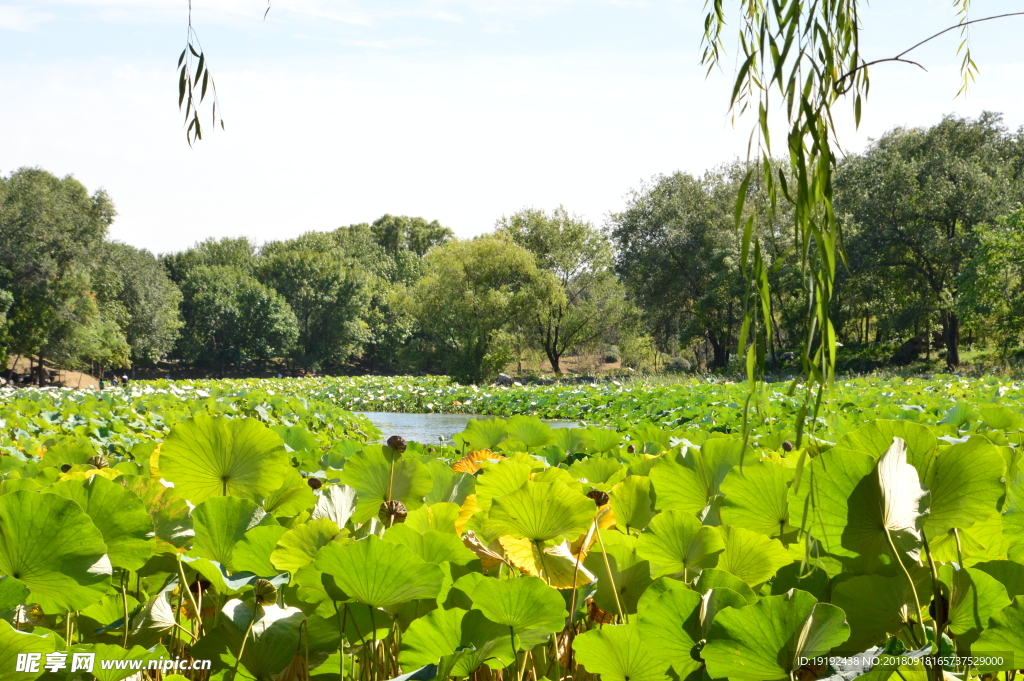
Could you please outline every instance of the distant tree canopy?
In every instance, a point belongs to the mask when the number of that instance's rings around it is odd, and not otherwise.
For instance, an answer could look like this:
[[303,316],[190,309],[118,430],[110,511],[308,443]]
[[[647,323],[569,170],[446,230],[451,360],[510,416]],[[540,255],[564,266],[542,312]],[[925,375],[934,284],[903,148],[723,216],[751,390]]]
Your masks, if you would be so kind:
[[[750,243],[758,248],[770,292],[771,356],[798,349],[812,334],[805,309],[812,271],[795,266],[818,246],[797,236],[785,202],[772,208],[772,195],[744,163],[731,162],[697,177],[684,173],[658,176],[634,190],[601,229],[561,207],[549,211],[529,207],[497,220],[493,233],[467,240],[456,239],[450,229],[425,218],[385,215],[377,220],[260,245],[244,237],[209,239],[181,252],[159,256],[106,238],[116,212],[104,191],[89,193],[77,180],[28,167],[0,179],[0,351],[68,368],[151,366],[163,359],[212,372],[274,366],[307,371],[443,372],[467,381],[486,381],[523,353],[545,358],[553,373],[565,372],[567,355],[596,352],[636,367],[652,349],[701,370],[735,368],[749,282],[741,272],[744,238],[736,228],[737,193],[745,191],[740,222],[753,225]],[[839,342],[891,351],[904,340],[941,353],[950,367],[959,365],[962,345],[990,347],[1009,360],[1024,340],[1024,132],[1007,130],[996,113],[973,119],[948,116],[930,129],[896,128],[838,164],[833,202],[845,242],[846,261],[840,263],[830,313]],[[784,180],[790,166],[780,160],[771,171]]]

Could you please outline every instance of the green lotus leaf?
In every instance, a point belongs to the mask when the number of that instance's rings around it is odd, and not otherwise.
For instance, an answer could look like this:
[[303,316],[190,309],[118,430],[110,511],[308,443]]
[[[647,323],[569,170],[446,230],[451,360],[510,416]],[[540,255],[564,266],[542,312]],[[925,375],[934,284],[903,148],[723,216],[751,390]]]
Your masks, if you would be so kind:
[[776,539],[741,528],[722,526],[719,530],[724,547],[718,561],[717,568],[735,575],[749,585],[756,585],[767,581],[782,567],[793,562],[792,558],[784,546]]
[[491,419],[473,419],[468,422],[464,431],[457,436],[468,446],[469,451],[489,450],[493,449],[507,437],[507,423],[502,419],[495,418]]
[[1007,487],[1007,494],[1002,517],[1003,534],[1009,547],[1007,555],[1009,559],[1024,564],[1024,470],[1017,473],[1016,477]]
[[651,655],[645,640],[641,642],[641,633],[636,623],[607,626],[584,633],[575,638],[573,645],[578,660],[590,674],[599,674],[603,681],[663,681],[667,679],[666,666],[659,656]]
[[402,523],[387,529],[383,536],[383,542],[400,544],[408,548],[415,554],[428,563],[438,564],[444,562],[448,562],[459,565],[463,565],[477,558],[463,543],[459,536],[434,530],[428,530],[422,534],[406,524]]
[[537,577],[524,575],[516,578],[501,580],[486,578],[477,582],[470,594],[474,608],[479,610],[490,620],[520,633],[532,629],[544,630],[550,633],[562,630],[568,615],[564,600],[558,591]]
[[650,472],[649,476],[654,485],[660,510],[676,510],[694,514],[701,514],[710,502],[710,492],[704,479],[694,470],[681,464],[666,460],[657,464]]
[[95,475],[85,480],[68,480],[54,484],[46,490],[75,501],[89,516],[102,534],[112,566],[135,570],[141,568],[153,553],[154,522],[142,501],[136,494],[105,478]]
[[220,563],[230,573],[235,571],[233,563],[233,550],[249,530],[259,526],[276,525],[274,518],[250,500],[237,497],[211,497],[198,505],[192,512],[195,536],[190,556]]
[[650,562],[651,577],[656,578],[666,575],[682,575],[685,582],[702,569],[715,567],[725,547],[720,534],[716,528],[703,526],[694,515],[683,511],[663,511],[653,519],[644,532],[640,534],[637,546],[637,556]]
[[789,532],[793,529],[789,522],[788,488],[794,477],[795,470],[769,461],[761,461],[741,469],[735,468],[728,474],[720,486],[724,496],[720,512],[722,523],[760,533],[772,537],[778,537]]
[[183,547],[190,541],[193,534],[188,503],[177,495],[174,489],[166,487],[155,477],[141,476],[121,477],[117,481],[138,496],[152,518],[156,537],[156,543],[160,546],[161,542],[177,548]]
[[988,428],[995,430],[1006,431],[1019,430],[1021,427],[1021,421],[1019,415],[1007,407],[1003,406],[988,406],[982,407],[978,410],[982,421]]
[[603,453],[614,449],[618,447],[622,439],[622,435],[613,429],[591,426],[586,429],[587,435],[591,438],[592,442],[590,449],[592,453]]
[[[84,635],[91,631],[95,636],[101,636],[96,630],[112,631],[123,630],[124,608],[125,604],[120,593],[105,595],[101,600],[80,611],[80,617],[92,620],[93,624],[84,619],[79,622],[80,631]],[[127,594],[126,600],[129,612],[133,612],[139,603],[131,594]]]
[[273,426],[271,428],[283,441],[288,448],[293,451],[308,450],[316,450],[319,446],[319,442],[307,429],[300,426]]
[[609,495],[618,526],[625,532],[644,529],[655,515],[654,505],[655,497],[650,478],[643,476],[631,475],[612,487]]
[[616,459],[609,457],[592,456],[572,463],[569,469],[570,474],[582,481],[594,485],[602,483],[608,483],[613,484],[618,481],[618,474],[624,473],[625,467]]
[[317,518],[298,525],[287,531],[278,539],[276,546],[270,555],[269,560],[276,570],[287,572],[294,574],[301,568],[314,562],[320,549],[328,543],[337,540],[342,536],[337,524],[329,518]]
[[[861,651],[884,643],[888,637],[907,628],[909,621],[918,622],[914,614],[915,606],[914,596],[905,577],[901,574],[897,576],[867,575],[852,577],[835,585],[831,599],[832,603],[845,611],[850,628],[848,646],[850,650]],[[917,585],[920,598],[925,599],[931,592],[930,582],[922,582]]]
[[574,539],[589,529],[597,509],[592,500],[560,483],[541,483],[529,482],[514,492],[494,498],[488,523],[489,529],[493,534],[524,538],[537,542],[553,540]]
[[476,479],[476,490],[477,502],[482,510],[489,510],[493,498],[509,494],[523,487],[529,479],[531,471],[531,466],[525,463],[510,459],[505,459],[487,467]]
[[289,517],[294,516],[313,507],[318,500],[304,478],[293,468],[289,468],[288,472],[282,477],[280,486],[260,503],[266,511],[277,517]]
[[[56,634],[38,635],[17,630],[4,620],[0,619],[0,668],[3,672],[5,680],[16,681],[28,681],[39,677],[46,671],[43,667],[45,660],[45,655],[63,647]],[[19,655],[39,654],[39,664],[37,672],[16,672]]]
[[259,577],[268,578],[276,576],[279,572],[272,563],[270,558],[279,541],[289,530],[278,525],[264,525],[255,527],[245,533],[235,546],[231,555],[231,563],[234,571],[250,572]]
[[447,502],[440,502],[429,506],[425,505],[409,513],[404,524],[414,529],[422,534],[429,530],[434,530],[445,533],[456,534],[456,523],[461,510],[458,504]]
[[64,465],[77,466],[87,463],[88,459],[96,454],[93,444],[87,440],[67,441],[48,448],[43,454],[42,466],[52,467],[60,467]]
[[257,419],[216,417],[200,414],[188,420],[175,425],[156,453],[160,476],[173,483],[178,494],[196,504],[215,496],[233,496],[258,501],[275,492],[290,468],[281,438]]
[[976,436],[964,443],[954,445],[938,455],[935,466],[935,474],[929,479],[923,479],[931,493],[930,511],[924,523],[925,529],[930,532],[939,533],[954,528],[966,529],[997,512],[999,502],[1005,491],[1003,480],[1006,470],[1005,462],[996,448],[984,438]]
[[372,535],[358,541],[341,544],[332,541],[321,548],[314,563],[315,568],[332,577],[344,592],[362,603],[375,607],[384,607],[415,599],[435,599],[441,591],[445,573],[436,565],[424,561],[403,545],[385,542]]
[[381,504],[387,501],[394,500],[402,502],[410,511],[422,505],[425,495],[430,491],[432,483],[430,472],[423,464],[413,459],[400,457],[391,462],[379,447],[363,449],[350,458],[341,474],[341,481],[355,490],[357,494],[357,507],[352,519],[356,523],[362,523],[377,516]]
[[462,621],[467,611],[459,608],[453,608],[449,610],[436,609],[413,621],[402,637],[399,655],[399,663],[405,669],[414,669],[430,664],[437,664],[441,657],[453,654],[459,646],[462,634]]
[[[678,678],[684,678],[702,666],[694,648],[704,637],[701,625],[702,598],[699,593],[686,589],[669,589],[640,608],[638,626],[640,638],[648,653],[662,663],[662,670],[671,665]],[[736,596],[742,603],[742,597]]]
[[907,461],[916,468],[922,481],[930,480],[935,460],[935,452],[938,442],[932,431],[925,426],[902,419],[894,420],[876,419],[841,437],[836,443],[834,450],[841,455],[850,452],[857,452],[868,455],[877,460],[889,450],[895,437],[903,440],[907,449]]
[[771,582],[771,595],[777,595],[784,594],[793,588],[810,593],[820,601],[831,601],[829,597],[831,582],[828,573],[820,567],[802,564],[802,562],[794,562],[780,568]]
[[970,568],[955,570],[952,566],[944,565],[939,570],[939,579],[948,589],[949,614],[949,631],[956,637],[957,649],[967,653],[968,646],[976,640],[989,621],[989,617],[1010,605],[1011,601],[1004,586],[997,580],[983,571]]
[[753,603],[757,601],[758,597],[747,583],[732,574],[716,568],[711,568],[702,571],[695,585],[697,592],[705,594],[711,590],[727,589],[741,595],[747,603]]
[[432,505],[444,502],[450,502],[460,506],[467,496],[475,491],[475,479],[472,475],[462,472],[456,472],[449,466],[437,460],[424,462],[431,475],[432,485],[430,492],[425,496],[425,504]]
[[706,640],[711,627],[718,613],[727,608],[739,609],[747,605],[751,602],[737,591],[723,587],[708,589],[703,595],[700,610],[700,624],[701,638]]
[[600,530],[600,542],[594,546],[584,560],[584,565],[597,579],[597,589],[593,596],[594,602],[606,612],[617,613],[620,604],[625,614],[632,614],[637,612],[641,598],[653,581],[650,572],[650,563],[638,556],[638,537],[614,531]]
[[1010,551],[1014,550],[1014,546],[1007,541],[1004,535],[1004,516],[997,512],[992,512],[985,518],[974,523],[970,528],[964,529],[952,528],[938,535],[929,530],[926,531],[933,560],[937,562],[954,562],[970,568],[980,562],[1005,559]]
[[982,673],[1018,669],[1024,657],[1024,596],[1016,596],[1012,603],[991,617],[986,628],[971,646],[971,654],[978,658],[984,658],[984,663],[976,665],[977,670]]
[[1024,595],[1024,566],[1016,562],[1005,560],[996,560],[976,564],[972,567],[983,572],[994,578],[1002,584],[1006,591],[1008,598],[1013,599],[1019,595]]
[[570,455],[583,452],[590,446],[593,440],[587,430],[576,428],[554,428],[552,431],[552,438],[554,443],[564,451],[566,455]]
[[709,630],[707,642],[701,653],[710,677],[757,681],[778,681],[789,679],[791,673],[800,668],[799,658],[820,656],[847,640],[850,629],[846,622],[843,610],[833,605],[820,603],[811,595],[805,592],[794,590],[785,595],[764,597],[756,603],[739,609],[727,608],[718,612]]
[[522,442],[531,450],[554,443],[553,430],[550,426],[542,422],[540,418],[535,416],[516,415],[507,420],[506,429],[508,436]]
[[334,522],[339,528],[343,528],[356,511],[357,503],[357,491],[351,487],[343,485],[330,485],[324,488],[317,500],[311,516],[314,519],[327,518]]
[[515,655],[508,629],[487,619],[477,610],[468,611],[458,608],[447,610],[435,610],[414,621],[403,635],[398,659],[403,668],[415,668],[434,664],[450,670],[444,675],[462,678],[470,675],[486,661],[497,664],[500,669],[514,663]]
[[173,630],[176,626],[176,620],[175,609],[171,602],[171,592],[177,584],[173,583],[153,596],[147,601],[142,610],[131,619],[130,641],[146,647],[150,646],[156,643],[167,633]]
[[273,604],[254,607],[249,603],[234,599],[225,604],[221,611],[225,617],[220,617],[221,629],[225,636],[232,655],[237,656],[242,644],[242,639],[252,622],[250,638],[242,652],[241,663],[256,679],[272,679],[289,665],[299,647],[303,622],[307,619],[300,609],[291,607],[283,608]]
[[558,482],[575,491],[579,492],[583,492],[583,484],[572,476],[567,470],[553,466],[549,466],[543,470],[533,474],[531,480],[534,482]]
[[0,614],[5,613],[14,609],[19,605],[24,603],[29,596],[30,592],[29,588],[24,584],[18,580],[8,575],[0,577]]
[[921,539],[918,526],[927,503],[927,493],[920,483],[916,469],[907,463],[905,445],[897,438],[878,461],[867,454],[830,450],[816,457],[810,464],[808,478],[791,500],[790,507],[796,511],[797,517],[793,524],[805,528],[822,543],[826,552],[839,556],[876,558],[884,554],[891,555],[890,539],[900,555],[908,555],[915,561],[919,553]]
[[39,603],[46,613],[55,613],[65,610],[80,610],[99,600],[107,592],[112,571],[101,532],[76,502],[58,495],[24,491],[17,491],[0,497],[0,574],[9,575],[31,589],[33,601]]

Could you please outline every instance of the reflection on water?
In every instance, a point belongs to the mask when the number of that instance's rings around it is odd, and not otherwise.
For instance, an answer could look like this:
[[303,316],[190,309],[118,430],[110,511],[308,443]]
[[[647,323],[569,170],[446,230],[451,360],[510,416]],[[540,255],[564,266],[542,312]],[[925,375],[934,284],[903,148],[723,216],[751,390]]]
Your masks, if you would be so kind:
[[[464,430],[469,420],[494,418],[488,416],[461,414],[363,412],[356,412],[369,418],[382,433],[382,437],[378,442],[383,442],[392,435],[399,435],[407,440],[428,444],[451,441],[453,435]],[[577,423],[570,421],[544,421],[554,428],[579,427]]]

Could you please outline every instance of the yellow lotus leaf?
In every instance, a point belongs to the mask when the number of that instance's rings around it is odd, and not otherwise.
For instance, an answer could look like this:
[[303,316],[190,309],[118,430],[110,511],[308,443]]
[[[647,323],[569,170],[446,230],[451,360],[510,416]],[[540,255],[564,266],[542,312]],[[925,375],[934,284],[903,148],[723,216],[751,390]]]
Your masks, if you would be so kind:
[[493,453],[490,450],[485,449],[472,452],[453,465],[454,472],[461,472],[473,474],[482,469],[479,462],[490,459],[499,459],[504,458],[502,455]]
[[477,500],[477,494],[468,494],[460,508],[455,524],[456,532],[462,536],[465,526],[469,520],[474,515],[482,510]]
[[541,548],[536,543],[524,538],[502,537],[499,540],[504,549],[507,559],[524,572],[544,579],[549,585],[558,589],[568,589],[585,585],[594,582],[596,577],[582,565],[582,557],[574,556],[567,541],[552,547]]

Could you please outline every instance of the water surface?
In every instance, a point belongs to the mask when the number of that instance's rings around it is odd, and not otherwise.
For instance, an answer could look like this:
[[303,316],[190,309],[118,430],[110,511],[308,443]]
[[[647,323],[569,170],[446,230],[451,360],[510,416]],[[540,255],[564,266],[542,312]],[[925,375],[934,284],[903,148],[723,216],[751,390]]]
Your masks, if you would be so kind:
[[[392,435],[399,435],[407,440],[427,444],[451,441],[453,435],[464,430],[470,420],[495,418],[490,416],[462,414],[415,413],[368,412],[355,412],[367,417],[382,432],[381,443]],[[570,421],[545,420],[552,428],[578,427],[577,423]]]

